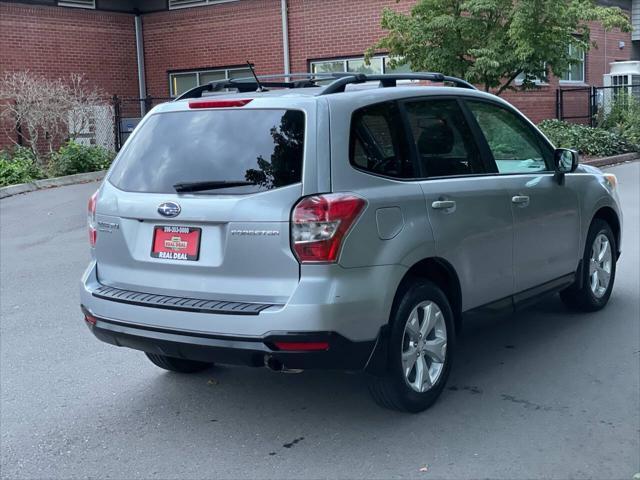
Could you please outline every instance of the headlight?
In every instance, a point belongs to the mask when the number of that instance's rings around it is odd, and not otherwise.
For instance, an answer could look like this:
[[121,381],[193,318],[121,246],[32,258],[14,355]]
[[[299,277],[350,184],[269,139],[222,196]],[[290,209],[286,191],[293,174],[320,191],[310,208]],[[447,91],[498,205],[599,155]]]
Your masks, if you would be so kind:
[[605,180],[608,184],[613,191],[617,188],[618,182],[616,175],[611,173],[606,173],[603,175]]

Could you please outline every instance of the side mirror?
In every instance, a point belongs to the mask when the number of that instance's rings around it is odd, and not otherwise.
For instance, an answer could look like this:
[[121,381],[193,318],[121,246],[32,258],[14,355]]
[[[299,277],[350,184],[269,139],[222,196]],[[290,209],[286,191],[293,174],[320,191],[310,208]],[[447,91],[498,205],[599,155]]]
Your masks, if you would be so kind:
[[564,182],[564,175],[575,171],[579,162],[579,155],[577,151],[569,149],[564,149],[560,148],[555,150],[554,155],[555,178],[561,186]]
[[566,173],[570,173],[576,170],[579,162],[579,155],[577,151],[568,149],[564,149],[560,148],[555,150],[554,155],[554,164],[556,173],[564,174]]

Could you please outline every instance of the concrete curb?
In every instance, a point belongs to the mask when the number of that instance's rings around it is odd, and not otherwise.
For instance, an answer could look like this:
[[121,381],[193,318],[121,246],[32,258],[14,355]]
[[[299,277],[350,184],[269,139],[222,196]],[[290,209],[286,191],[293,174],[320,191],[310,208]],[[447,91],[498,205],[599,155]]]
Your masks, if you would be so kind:
[[105,177],[106,170],[97,172],[83,173],[66,176],[38,180],[28,183],[13,185],[0,188],[0,199],[23,193],[31,192],[37,190],[75,184],[86,183],[100,180]]
[[589,159],[582,161],[581,163],[597,167],[608,166],[624,163],[636,160],[640,158],[640,152],[633,152],[630,153],[608,157],[597,158]]

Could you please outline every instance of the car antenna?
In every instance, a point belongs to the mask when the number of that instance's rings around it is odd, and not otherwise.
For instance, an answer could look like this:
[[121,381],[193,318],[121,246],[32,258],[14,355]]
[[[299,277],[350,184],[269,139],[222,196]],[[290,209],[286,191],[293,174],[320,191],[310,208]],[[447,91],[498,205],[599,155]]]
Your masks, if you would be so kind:
[[263,92],[268,91],[261,83],[258,77],[255,72],[254,67],[254,66],[251,62],[247,60],[247,64],[256,82],[258,88],[257,89],[258,92]]

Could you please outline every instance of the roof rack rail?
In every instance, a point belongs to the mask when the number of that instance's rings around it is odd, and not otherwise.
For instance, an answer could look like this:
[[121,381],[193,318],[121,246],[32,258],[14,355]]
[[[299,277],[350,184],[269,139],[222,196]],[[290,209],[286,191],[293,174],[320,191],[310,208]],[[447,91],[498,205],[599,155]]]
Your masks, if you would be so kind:
[[376,81],[380,82],[381,87],[395,87],[398,80],[422,80],[441,83],[449,82],[458,87],[463,88],[477,90],[475,86],[466,81],[456,77],[446,76],[440,73],[428,72],[423,72],[419,73],[380,74],[367,75],[369,74],[355,74],[338,78],[324,89],[320,95],[325,95],[344,92],[347,85]]
[[[228,79],[216,81],[192,88],[176,98],[175,101],[193,98],[200,98],[206,92],[221,92],[227,89],[234,89],[241,93],[254,92],[258,90],[260,86],[267,88],[301,88],[320,87],[318,81],[333,81],[322,90],[321,95],[344,92],[347,85],[376,81],[380,82],[381,87],[395,87],[398,80],[422,80],[441,83],[449,82],[461,88],[476,89],[473,85],[459,78],[447,76],[440,73],[423,72],[421,73],[377,74],[372,75],[353,73],[302,73],[267,75],[258,76],[260,85],[254,77],[246,77],[235,79]],[[285,81],[269,81],[274,79],[282,79]]]
[[[322,80],[327,81],[351,76],[353,74],[345,73],[295,73],[291,74],[260,75],[258,78],[262,87],[283,88],[299,88],[320,87],[316,82]],[[200,98],[204,92],[220,92],[226,89],[236,89],[239,93],[254,92],[258,90],[259,86],[254,77],[243,77],[241,78],[220,80],[192,88],[176,98],[175,101],[191,98]],[[284,81],[268,81],[273,79],[284,79]]]

